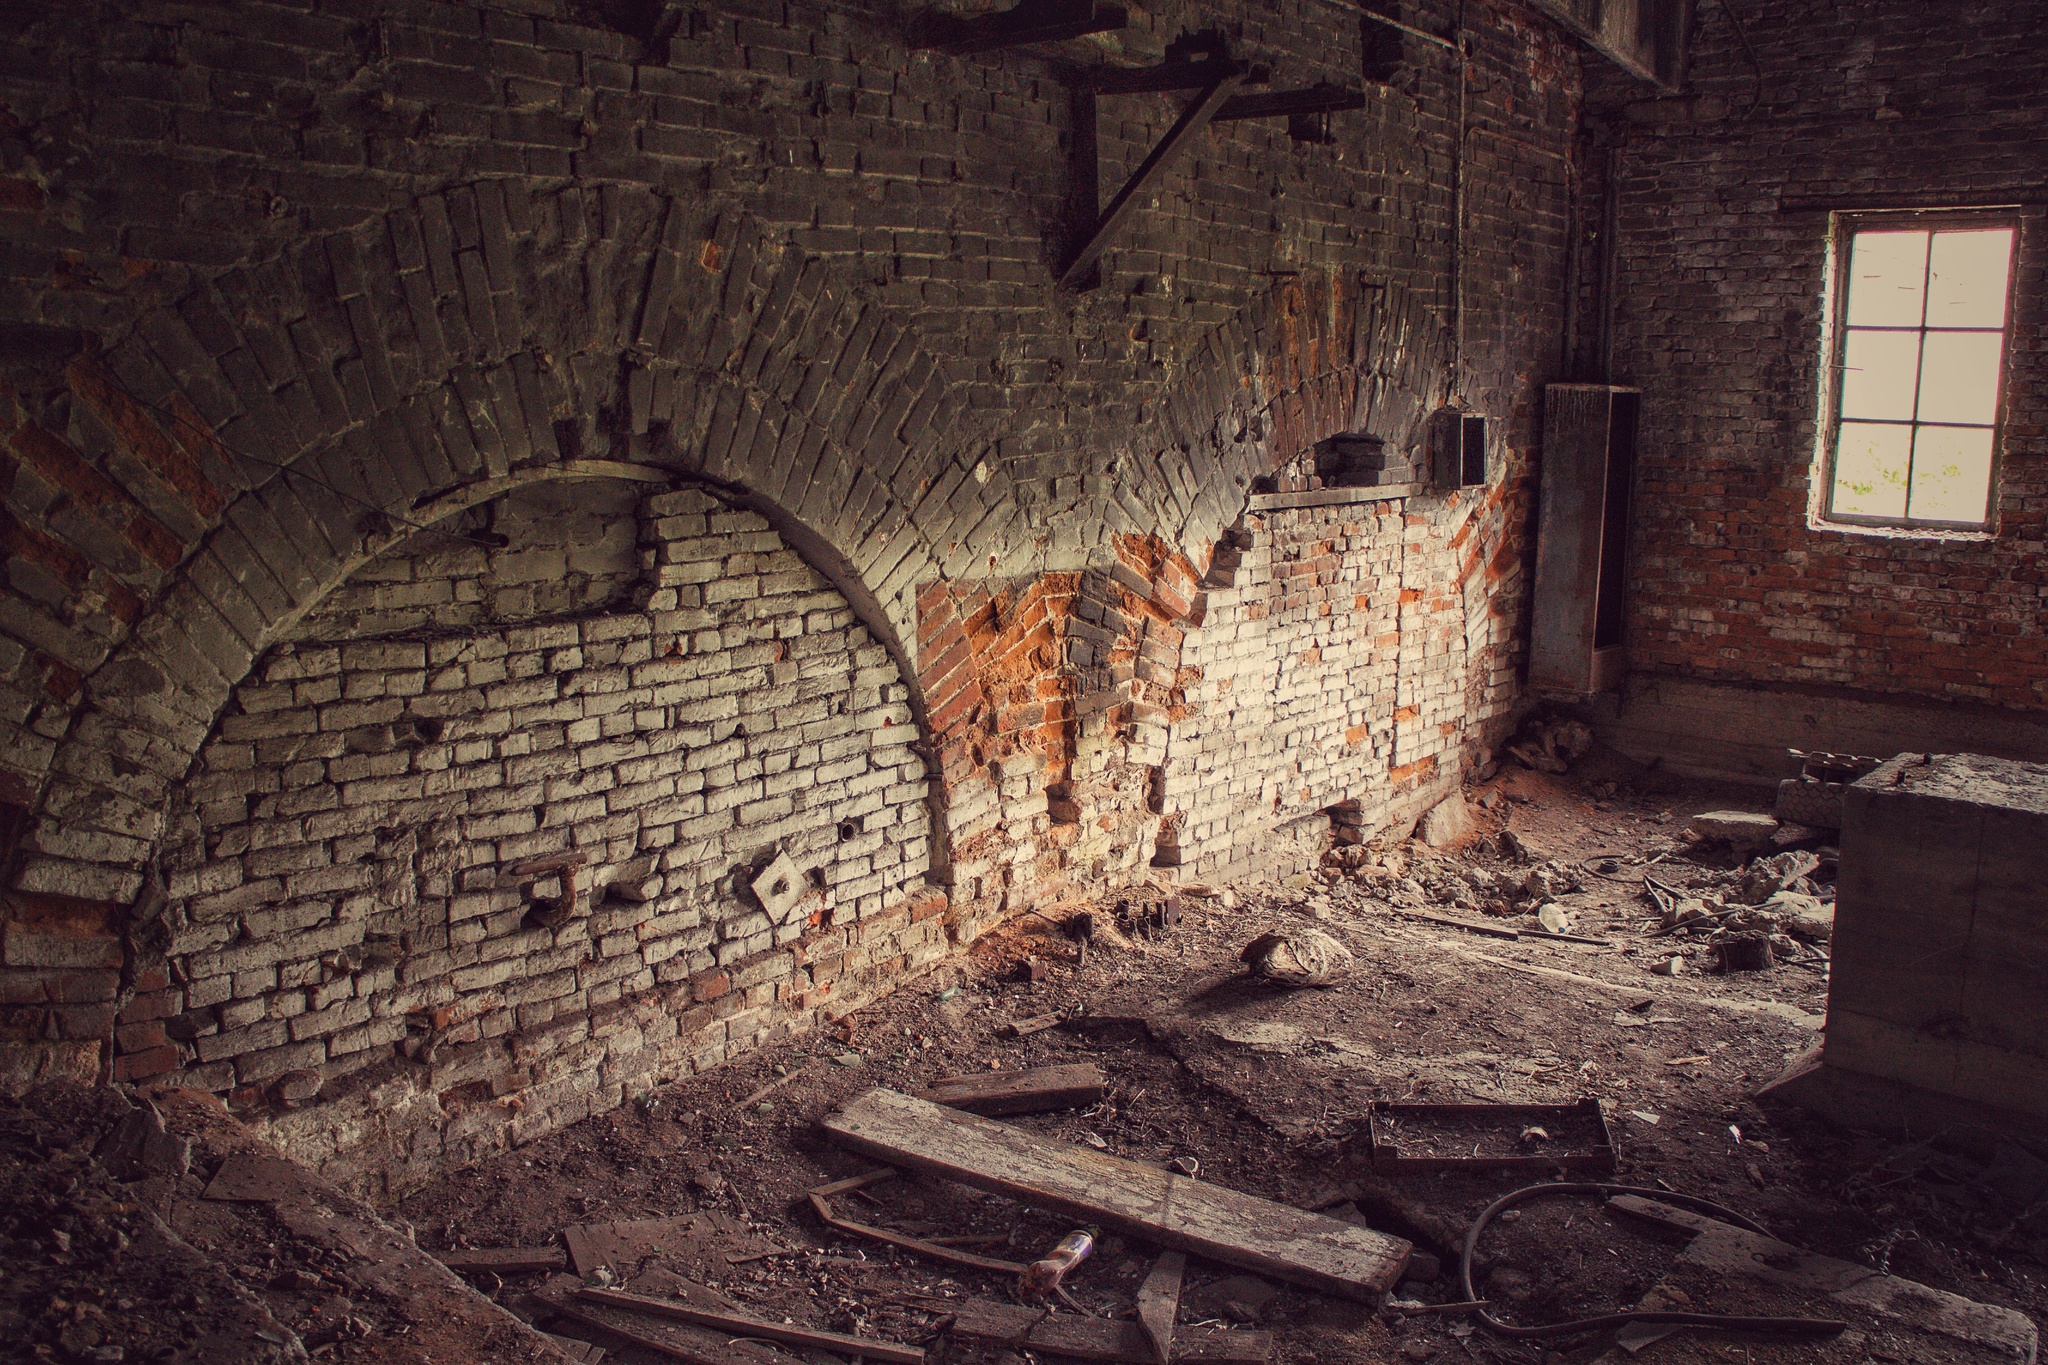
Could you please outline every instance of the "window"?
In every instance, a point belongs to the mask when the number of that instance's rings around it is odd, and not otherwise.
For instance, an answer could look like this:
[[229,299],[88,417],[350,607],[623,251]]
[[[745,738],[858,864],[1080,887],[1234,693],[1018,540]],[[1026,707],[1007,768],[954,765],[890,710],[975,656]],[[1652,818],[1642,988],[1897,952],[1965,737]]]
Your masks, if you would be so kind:
[[1824,515],[1831,521],[1879,526],[1938,529],[1983,529],[1990,519],[2016,221],[1981,214],[1849,219],[1838,234],[1832,397],[1823,446],[1828,474]]

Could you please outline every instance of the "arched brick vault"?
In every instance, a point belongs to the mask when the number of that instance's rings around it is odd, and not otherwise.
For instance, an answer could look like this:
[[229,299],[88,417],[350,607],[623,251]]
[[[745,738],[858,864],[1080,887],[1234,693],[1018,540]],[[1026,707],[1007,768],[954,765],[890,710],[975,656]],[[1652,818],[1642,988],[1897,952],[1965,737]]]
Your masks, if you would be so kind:
[[[22,462],[68,495],[69,538],[11,523],[8,546],[71,595],[70,615],[104,622],[105,639],[48,638],[43,750],[10,757],[6,798],[35,814],[12,883],[19,890],[125,905],[139,893],[169,784],[178,780],[232,687],[267,643],[437,498],[541,466],[635,464],[719,485],[761,509],[838,586],[923,686],[953,800],[993,802],[1002,745],[979,744],[961,693],[993,660],[953,677],[924,654],[945,626],[930,614],[949,584],[991,600],[1048,571],[1038,594],[1105,596],[1166,631],[1199,605],[1194,587],[1257,477],[1302,454],[1322,435],[1365,427],[1410,447],[1447,386],[1432,301],[1362,277],[1302,275],[1204,337],[1146,423],[1101,442],[1117,453],[1101,488],[1033,537],[1002,465],[969,458],[986,428],[908,329],[832,267],[791,248],[736,208],[658,195],[530,194],[516,181],[455,186],[356,229],[309,240],[146,315],[103,355],[77,354],[53,391],[22,395],[6,425]],[[1101,668],[1041,652],[1029,685],[1083,707],[1117,694],[1117,648],[1104,649]],[[1498,543],[1499,507],[1471,543]]]

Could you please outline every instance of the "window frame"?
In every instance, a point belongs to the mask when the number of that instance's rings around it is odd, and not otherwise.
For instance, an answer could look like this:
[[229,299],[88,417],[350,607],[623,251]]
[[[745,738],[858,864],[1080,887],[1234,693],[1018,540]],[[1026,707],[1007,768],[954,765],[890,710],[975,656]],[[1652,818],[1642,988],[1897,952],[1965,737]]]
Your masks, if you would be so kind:
[[[1828,241],[1829,265],[1825,336],[1821,359],[1822,390],[1819,457],[1814,464],[1820,476],[1814,523],[1819,528],[1874,531],[1928,537],[1988,537],[1996,533],[2012,366],[2013,341],[2024,224],[2020,205],[1966,208],[1838,211],[1832,214]],[[1859,231],[1914,230],[1933,231],[2008,228],[2012,234],[2003,325],[2000,336],[1996,403],[1991,424],[1991,453],[1983,519],[1975,521],[1949,521],[1905,516],[1889,517],[1835,511],[1833,506],[1846,351],[1850,330],[1847,322],[1854,238]],[[1952,424],[1918,422],[1917,415],[1910,426]]]

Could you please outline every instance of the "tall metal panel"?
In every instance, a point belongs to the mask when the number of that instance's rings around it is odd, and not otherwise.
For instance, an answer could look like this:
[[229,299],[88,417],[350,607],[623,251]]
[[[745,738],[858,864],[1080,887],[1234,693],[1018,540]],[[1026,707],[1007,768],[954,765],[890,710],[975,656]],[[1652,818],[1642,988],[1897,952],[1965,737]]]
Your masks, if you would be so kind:
[[1621,635],[1629,491],[1633,473],[1636,412],[1640,390],[1603,385],[1559,384],[1546,387],[1537,559],[1528,685],[1533,691],[1582,696],[1616,685],[1626,662]]

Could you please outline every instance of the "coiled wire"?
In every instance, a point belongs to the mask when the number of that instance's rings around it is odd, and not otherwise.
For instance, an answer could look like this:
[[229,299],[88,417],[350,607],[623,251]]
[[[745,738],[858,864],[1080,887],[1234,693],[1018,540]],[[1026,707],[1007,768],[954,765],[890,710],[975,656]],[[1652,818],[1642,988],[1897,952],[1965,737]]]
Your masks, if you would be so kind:
[[[1471,1310],[1486,1327],[1503,1336],[1524,1339],[1563,1336],[1620,1327],[1632,1323],[1669,1324],[1732,1331],[1750,1331],[1809,1337],[1831,1336],[1846,1330],[1849,1324],[1842,1320],[1711,1314],[1654,1310],[1632,1310],[1536,1326],[1521,1326],[1503,1322],[1481,1307]],[[1540,1198],[1564,1195],[1593,1195],[1603,1198],[1618,1194],[1635,1195],[1687,1208],[1760,1235],[1769,1236],[1768,1231],[1742,1214],[1702,1198],[1660,1189],[1595,1183],[1557,1182],[1526,1187],[1503,1196],[1480,1213],[1465,1237],[1460,1262],[1460,1288],[1466,1300],[1478,1300],[1472,1280],[1472,1264],[1476,1245],[1487,1226],[1501,1213],[1514,1206]]]

